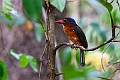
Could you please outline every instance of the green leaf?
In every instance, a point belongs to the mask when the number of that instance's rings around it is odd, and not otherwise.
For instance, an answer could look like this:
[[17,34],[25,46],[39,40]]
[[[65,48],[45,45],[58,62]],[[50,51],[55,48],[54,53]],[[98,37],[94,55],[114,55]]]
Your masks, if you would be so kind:
[[[83,72],[80,72],[79,70],[77,70],[74,65],[69,65],[65,67],[62,67],[62,71],[64,74],[63,74],[65,78],[65,80],[82,80],[82,79],[80,79],[81,78],[84,76]],[[72,71],[72,74],[71,74]],[[79,79],[78,79],[79,78]]]
[[110,4],[112,3],[107,2],[104,0],[98,0],[98,2],[102,4],[102,5],[108,9],[108,11],[110,11],[111,12],[113,8],[114,7]]
[[71,56],[72,58],[71,53],[71,49],[67,47],[67,48],[64,49],[62,56],[62,61],[64,65],[68,65],[67,64],[69,65],[71,61]]
[[22,0],[23,7],[28,17],[32,19],[33,20],[37,21],[42,10],[42,7],[43,3],[42,5],[43,0]]
[[22,54],[17,54],[15,50],[11,49],[10,52],[18,61],[19,59],[19,63],[20,67],[24,68],[25,67],[28,65],[29,62],[30,67],[36,72],[38,72],[37,66],[37,62],[35,58],[33,56]]
[[35,58],[31,56],[28,55],[27,57],[29,61],[29,64],[31,67],[35,72],[38,72],[37,66],[37,62]]
[[11,15],[9,14],[4,13],[6,14],[4,14],[5,18],[6,18],[11,21],[12,21]]
[[4,13],[9,13],[12,9],[12,4],[11,0],[3,0],[2,3],[2,9]]
[[39,43],[41,41],[43,33],[43,29],[41,24],[35,23],[35,30],[34,28],[35,36],[36,39]]
[[64,10],[66,2],[66,0],[50,0],[50,4],[51,4],[55,7],[61,12]]
[[19,65],[24,68],[25,67],[27,66],[29,61],[28,60],[25,54],[22,54],[20,57]]
[[23,54],[17,54],[15,50],[11,49],[10,52],[10,54],[18,60],[21,58],[19,57]]
[[7,77],[8,75],[6,66],[4,62],[0,60],[0,80],[7,80]]
[[4,20],[7,25],[7,26],[10,30],[12,28],[11,24],[12,26],[12,20],[13,20],[10,14],[8,14],[4,13]]

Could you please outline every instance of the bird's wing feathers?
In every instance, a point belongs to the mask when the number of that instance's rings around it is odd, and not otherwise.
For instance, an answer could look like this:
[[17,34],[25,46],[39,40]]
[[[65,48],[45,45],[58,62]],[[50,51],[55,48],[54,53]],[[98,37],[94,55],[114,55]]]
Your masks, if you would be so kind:
[[84,33],[80,27],[79,26],[75,26],[72,28],[75,33],[76,33],[79,38],[83,43],[85,48],[89,47],[88,46],[88,44]]

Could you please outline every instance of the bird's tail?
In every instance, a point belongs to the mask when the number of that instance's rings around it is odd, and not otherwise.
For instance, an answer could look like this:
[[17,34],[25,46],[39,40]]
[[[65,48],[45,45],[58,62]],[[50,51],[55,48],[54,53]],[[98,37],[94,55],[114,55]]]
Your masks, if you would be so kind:
[[85,60],[84,51],[80,49],[80,64],[81,66],[85,66]]

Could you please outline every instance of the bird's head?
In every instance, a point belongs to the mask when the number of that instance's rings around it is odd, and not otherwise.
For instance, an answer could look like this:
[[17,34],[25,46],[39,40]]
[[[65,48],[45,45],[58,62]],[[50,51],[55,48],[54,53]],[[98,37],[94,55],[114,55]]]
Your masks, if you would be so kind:
[[62,19],[64,20],[59,20],[55,21],[56,23],[63,24],[65,26],[71,24],[76,25],[76,23],[74,19],[68,17],[66,18]]

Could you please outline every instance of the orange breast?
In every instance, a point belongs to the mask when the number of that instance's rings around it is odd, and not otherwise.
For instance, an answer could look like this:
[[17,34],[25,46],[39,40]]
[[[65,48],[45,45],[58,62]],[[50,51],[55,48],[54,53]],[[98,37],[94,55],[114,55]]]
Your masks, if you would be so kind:
[[79,38],[75,33],[72,28],[72,27],[67,26],[69,27],[65,26],[64,29],[64,31],[65,33],[72,42],[77,45],[83,46],[82,42]]

